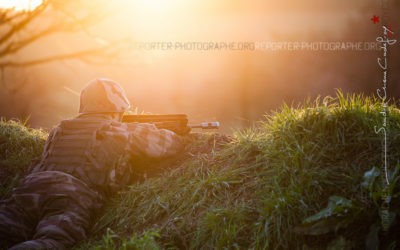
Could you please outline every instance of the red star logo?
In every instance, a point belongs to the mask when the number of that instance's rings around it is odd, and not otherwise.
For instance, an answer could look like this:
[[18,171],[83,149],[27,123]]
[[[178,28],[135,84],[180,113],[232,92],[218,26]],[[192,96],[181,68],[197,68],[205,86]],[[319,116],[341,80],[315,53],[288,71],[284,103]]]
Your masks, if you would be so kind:
[[372,19],[371,17],[371,21],[375,24],[379,22],[379,16],[375,16],[375,14]]

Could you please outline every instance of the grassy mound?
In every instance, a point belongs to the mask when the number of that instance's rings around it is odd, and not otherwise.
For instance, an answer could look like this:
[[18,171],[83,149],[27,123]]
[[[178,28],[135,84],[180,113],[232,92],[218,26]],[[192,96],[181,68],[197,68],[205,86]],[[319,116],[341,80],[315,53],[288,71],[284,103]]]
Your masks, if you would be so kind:
[[76,249],[155,249],[159,248],[182,249],[327,249],[396,249],[400,244],[399,220],[400,210],[400,188],[396,181],[400,178],[400,146],[400,111],[393,106],[388,107],[387,125],[388,175],[391,184],[387,187],[382,181],[385,174],[382,163],[383,157],[382,134],[375,134],[374,127],[382,127],[382,105],[377,99],[354,95],[344,97],[339,91],[335,98],[305,102],[303,106],[296,108],[285,106],[279,111],[269,116],[255,128],[236,132],[232,138],[213,134],[194,134],[187,138],[185,153],[173,159],[166,159],[156,162],[131,162],[136,169],[138,181],[127,189],[115,195],[106,205],[90,233],[88,240],[79,244]]
[[[362,249],[366,247],[383,249],[399,246],[398,219],[394,216],[400,212],[399,186],[395,184],[399,177],[400,113],[394,106],[389,107],[389,114],[387,118],[389,179],[393,182],[387,190],[382,183],[382,136],[375,133],[374,126],[380,127],[382,123],[382,106],[376,99],[355,95],[345,97],[339,92],[335,98],[327,98],[313,102],[307,101],[302,107],[296,108],[285,106],[254,128],[236,133],[230,142],[220,144],[213,136],[207,140],[212,146],[207,150],[196,149],[204,142],[195,139],[187,145],[188,156],[157,176],[135,184],[126,191],[120,193],[108,204],[101,218],[94,226],[90,240],[82,244],[80,248],[115,249],[155,248],[188,249],[208,248],[245,249],[322,249]],[[388,192],[391,196],[390,208],[382,209],[382,199]]]
[[48,134],[42,130],[28,129],[23,123],[16,121],[7,121],[4,119],[0,119],[0,200],[9,196],[13,187],[18,184],[18,180],[20,176],[24,175],[27,168],[33,158],[40,156],[46,139],[47,139]]

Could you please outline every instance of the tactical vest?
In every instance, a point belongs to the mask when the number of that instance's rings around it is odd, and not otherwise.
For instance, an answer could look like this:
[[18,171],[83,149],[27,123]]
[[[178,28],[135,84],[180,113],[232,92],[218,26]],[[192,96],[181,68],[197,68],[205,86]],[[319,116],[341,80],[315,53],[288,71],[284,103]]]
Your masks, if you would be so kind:
[[128,155],[126,151],[128,140],[127,135],[127,131],[112,129],[122,124],[108,119],[103,116],[93,115],[94,116],[80,117],[74,119],[62,121],[58,127],[50,134],[51,138],[45,147],[41,162],[35,167],[33,172],[42,171],[61,171],[72,175],[82,180],[91,187],[96,189],[105,193],[116,190],[130,181],[131,169],[127,164],[127,159]]

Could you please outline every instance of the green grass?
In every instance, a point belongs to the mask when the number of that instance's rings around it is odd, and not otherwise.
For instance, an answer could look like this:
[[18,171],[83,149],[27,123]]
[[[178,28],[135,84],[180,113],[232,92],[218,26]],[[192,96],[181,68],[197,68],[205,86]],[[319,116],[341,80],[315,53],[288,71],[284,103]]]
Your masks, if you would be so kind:
[[27,168],[33,158],[40,156],[46,139],[48,135],[47,133],[41,130],[30,129],[26,127],[24,123],[12,120],[8,121],[2,118],[0,121],[0,200],[9,196],[13,187],[18,184],[19,177],[25,174]]
[[[394,105],[390,106],[387,120],[389,177],[393,184],[387,189],[382,184],[382,136],[374,133],[374,126],[380,127],[382,123],[382,105],[377,99],[358,95],[343,96],[339,91],[336,97],[305,101],[302,106],[292,107],[284,105],[281,109],[266,117],[256,127],[236,132],[231,138],[210,134],[196,134],[186,139],[186,153],[172,159],[155,162],[131,162],[137,169],[137,182],[117,194],[108,201],[90,233],[88,240],[79,244],[76,249],[231,249],[365,249],[367,244],[371,249],[393,249],[399,246],[400,235],[398,217],[400,213],[400,189],[398,184],[400,165],[400,112]],[[382,209],[382,200],[388,193],[391,197],[390,209]]]

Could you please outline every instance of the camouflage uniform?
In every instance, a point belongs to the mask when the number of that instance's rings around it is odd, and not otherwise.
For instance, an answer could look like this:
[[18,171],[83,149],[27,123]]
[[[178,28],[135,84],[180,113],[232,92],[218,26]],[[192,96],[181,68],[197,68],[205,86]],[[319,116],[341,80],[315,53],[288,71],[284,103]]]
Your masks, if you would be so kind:
[[[33,248],[60,249],[70,247],[75,243],[86,238],[86,233],[89,228],[94,216],[106,197],[131,182],[132,170],[126,164],[127,158],[132,156],[147,157],[156,157],[167,156],[177,153],[181,147],[180,138],[171,131],[157,129],[154,125],[133,123],[128,124],[115,121],[105,114],[95,113],[99,105],[103,105],[100,109],[110,112],[123,110],[127,108],[127,101],[123,93],[114,82],[107,80],[95,80],[82,91],[81,98],[81,115],[74,119],[62,121],[56,128],[52,130],[45,145],[41,161],[37,164],[33,165],[28,176],[24,177],[19,186],[13,190],[13,195],[0,203],[0,244],[6,244],[10,245],[22,242],[11,249],[19,249]],[[107,104],[104,100],[112,100],[117,99]]]

